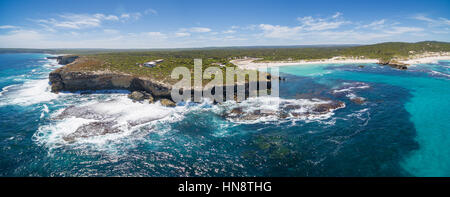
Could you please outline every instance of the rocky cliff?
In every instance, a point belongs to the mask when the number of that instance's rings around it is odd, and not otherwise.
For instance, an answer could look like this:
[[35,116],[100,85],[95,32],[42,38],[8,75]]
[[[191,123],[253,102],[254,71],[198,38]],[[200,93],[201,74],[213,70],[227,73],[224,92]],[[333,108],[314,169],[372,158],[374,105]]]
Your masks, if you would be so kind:
[[73,92],[77,91],[98,90],[103,90],[120,89],[132,91],[144,91],[150,93],[154,96],[160,98],[170,98],[171,85],[160,83],[153,80],[136,77],[128,74],[103,71],[71,71],[66,67],[62,67],[50,73],[49,77],[52,92],[68,91]]
[[58,64],[65,65],[69,64],[73,62],[77,59],[79,58],[79,56],[71,55],[67,55],[65,56],[49,57],[46,58],[49,59],[56,59],[58,62]]
[[[158,81],[150,78],[140,77],[125,73],[109,71],[91,71],[76,69],[77,59],[67,58],[63,58],[60,60],[70,63],[54,71],[49,74],[49,80],[51,84],[51,91],[55,93],[62,91],[68,91],[73,92],[80,91],[103,90],[111,90],[116,89],[134,91],[146,92],[148,93],[157,100],[166,99],[171,99],[172,84]],[[246,97],[249,93],[249,83],[245,84],[245,89]],[[270,75],[267,76],[267,87],[271,89]],[[234,92],[237,92],[237,85],[235,85]],[[226,93],[226,87],[224,87],[224,96]],[[214,88],[212,92],[214,95]],[[251,83],[257,83],[256,81]]]

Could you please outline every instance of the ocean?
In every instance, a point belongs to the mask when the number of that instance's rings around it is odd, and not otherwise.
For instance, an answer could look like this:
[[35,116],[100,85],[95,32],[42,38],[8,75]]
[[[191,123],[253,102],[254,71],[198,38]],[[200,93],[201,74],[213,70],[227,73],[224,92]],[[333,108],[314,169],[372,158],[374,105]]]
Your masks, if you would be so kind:
[[[148,176],[157,177],[216,176],[297,176],[305,177],[342,176],[450,176],[450,61],[442,61],[431,64],[413,65],[406,71],[373,64],[365,64],[362,68],[354,64],[323,64],[280,67],[281,76],[287,80],[280,81],[280,98],[263,97],[250,99],[241,103],[230,102],[214,105],[208,101],[200,103],[180,103],[174,108],[166,108],[157,103],[153,104],[133,102],[127,98],[128,91],[118,90],[109,90],[86,93],[84,92],[51,94],[47,74],[60,66],[55,61],[45,59],[49,54],[0,54],[0,176]],[[339,103],[339,107],[317,113],[317,106],[331,102]],[[258,116],[261,110],[273,110],[280,109],[286,116],[269,114]],[[242,109],[242,116],[230,116],[230,111],[236,108]]]

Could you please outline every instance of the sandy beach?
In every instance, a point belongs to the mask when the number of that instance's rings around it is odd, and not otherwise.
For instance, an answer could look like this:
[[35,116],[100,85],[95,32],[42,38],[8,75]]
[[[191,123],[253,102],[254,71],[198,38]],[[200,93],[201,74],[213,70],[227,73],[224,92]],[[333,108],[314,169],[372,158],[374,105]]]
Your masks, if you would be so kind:
[[[252,58],[231,60],[230,62],[242,69],[257,69],[267,67],[274,67],[285,66],[300,65],[323,64],[358,64],[375,63],[379,63],[379,60],[375,59],[358,59],[350,58],[334,57],[336,58],[317,60],[309,60],[287,61],[282,61],[260,62],[254,62],[262,59],[258,58]],[[421,57],[404,60],[397,60],[398,62],[411,65],[416,64],[434,63],[441,60],[450,60],[450,55],[440,55],[436,56]]]
[[425,57],[412,59],[400,61],[402,63],[413,65],[414,64],[420,64],[431,63],[435,63],[441,60],[450,60],[450,55],[446,55],[448,56],[441,56]]

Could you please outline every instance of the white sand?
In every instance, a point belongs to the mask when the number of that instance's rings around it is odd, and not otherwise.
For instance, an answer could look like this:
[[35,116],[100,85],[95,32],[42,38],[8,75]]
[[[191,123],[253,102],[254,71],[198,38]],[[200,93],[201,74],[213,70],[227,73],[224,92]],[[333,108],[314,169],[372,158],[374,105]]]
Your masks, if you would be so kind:
[[253,62],[260,59],[254,58],[249,58],[247,59],[241,59],[229,61],[242,69],[256,69],[266,67],[290,66],[295,65],[321,64],[333,64],[350,63],[348,64],[357,63],[378,63],[378,59],[349,59],[351,58],[345,59],[334,59],[336,58],[319,60],[308,61],[304,60],[294,61],[284,61],[262,62]]
[[440,60],[450,60],[450,56],[435,56],[431,57],[425,57],[412,59],[401,61],[399,62],[412,65],[415,64],[419,64],[434,63],[438,62]]
[[[288,66],[297,65],[320,64],[356,64],[373,63],[377,63],[380,61],[376,59],[362,59],[344,58],[334,57],[336,58],[308,61],[304,60],[294,61],[282,61],[260,62],[253,62],[261,58],[252,58],[232,60],[230,62],[242,69],[257,69],[267,67],[271,67]],[[412,65],[414,64],[435,63],[440,60],[450,60],[450,55],[445,55],[443,56],[439,55],[437,56],[421,57],[412,59],[404,60],[397,60],[399,62]]]

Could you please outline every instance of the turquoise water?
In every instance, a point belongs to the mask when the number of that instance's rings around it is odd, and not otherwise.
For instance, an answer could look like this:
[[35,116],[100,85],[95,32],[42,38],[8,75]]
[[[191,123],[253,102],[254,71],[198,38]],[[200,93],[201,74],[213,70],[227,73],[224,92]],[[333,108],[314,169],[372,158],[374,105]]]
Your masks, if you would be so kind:
[[[0,176],[450,176],[449,139],[449,69],[450,62],[444,61],[434,64],[417,65],[405,72],[373,64],[366,64],[363,69],[355,65],[308,65],[279,67],[285,80],[280,83],[280,99],[268,98],[254,98],[241,103],[232,102],[221,105],[213,105],[207,101],[200,104],[183,103],[174,108],[166,108],[158,104],[136,103],[129,100],[126,91],[112,90],[97,92],[52,94],[49,89],[48,73],[60,66],[53,62],[45,59],[46,54],[0,54],[0,147],[2,153],[0,159]],[[318,113],[314,110],[319,104],[332,101],[344,103],[342,107],[326,112]],[[270,110],[277,109],[279,113],[291,113],[289,117],[271,116],[252,117],[259,109]],[[227,114],[235,107],[241,107],[247,117],[230,118]],[[84,137],[67,140],[79,131],[85,131]],[[115,132],[100,135],[97,133],[106,130]],[[282,103],[281,107],[273,103]]]
[[[371,72],[365,72],[366,68],[357,70],[354,66],[326,65],[310,65],[303,68],[299,66],[291,67],[282,67],[279,71],[291,74],[302,76],[308,76],[320,74],[327,75],[322,78],[331,79],[342,79],[378,83],[384,83],[406,88],[411,92],[412,96],[409,101],[404,104],[405,108],[411,116],[410,120],[413,122],[418,136],[414,139],[419,143],[420,148],[414,151],[404,158],[402,165],[407,171],[416,176],[450,176],[450,137],[450,95],[449,61],[442,61],[438,64],[420,65],[413,68],[409,71],[398,71],[387,69],[380,69],[378,65],[365,65],[371,67]],[[331,69],[328,67],[338,67]],[[392,128],[394,133],[396,128]],[[432,72],[436,71],[440,73]]]

